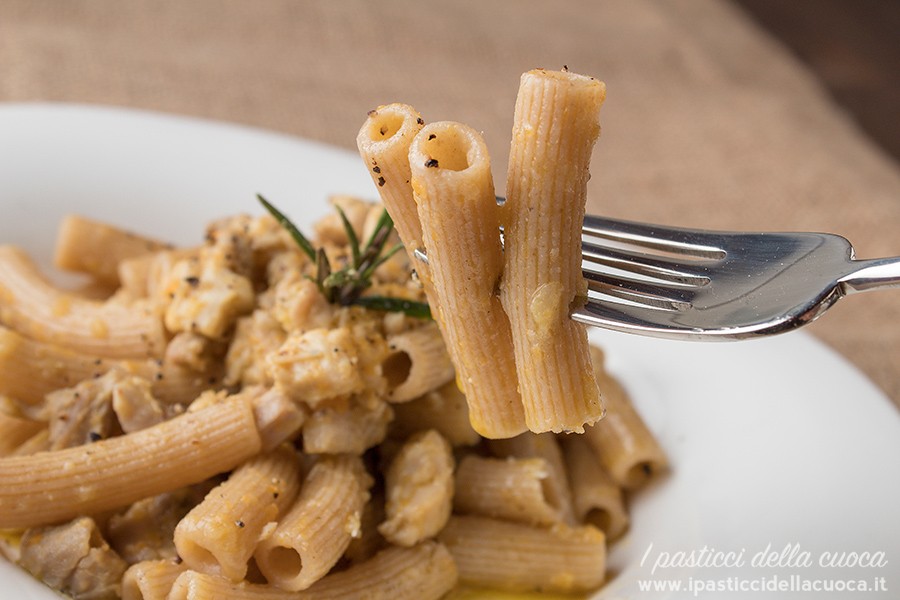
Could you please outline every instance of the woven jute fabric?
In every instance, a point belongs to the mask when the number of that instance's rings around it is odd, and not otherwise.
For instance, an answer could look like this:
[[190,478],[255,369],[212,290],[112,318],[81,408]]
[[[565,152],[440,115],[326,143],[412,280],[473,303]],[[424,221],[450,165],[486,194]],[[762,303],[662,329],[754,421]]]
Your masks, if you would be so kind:
[[[811,73],[732,4],[724,0],[419,1],[175,0],[3,0],[0,4],[0,101],[60,101],[133,107],[247,124],[352,148],[367,110],[395,100],[414,104],[427,120],[458,120],[483,131],[492,156],[498,189],[501,193],[519,74],[534,67],[561,67],[605,80],[609,93],[601,114],[603,130],[592,164],[589,211],[620,217],[708,228],[833,231],[852,239],[861,258],[900,254],[900,169],[833,103]],[[849,297],[807,329],[859,367],[900,405],[900,299],[895,291]]]

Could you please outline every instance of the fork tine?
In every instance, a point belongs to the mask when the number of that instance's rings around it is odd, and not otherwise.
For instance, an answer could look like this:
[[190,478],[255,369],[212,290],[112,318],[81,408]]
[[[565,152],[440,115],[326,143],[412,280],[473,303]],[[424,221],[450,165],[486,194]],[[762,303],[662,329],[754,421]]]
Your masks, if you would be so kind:
[[590,301],[575,308],[571,315],[572,319],[586,325],[630,333],[652,334],[658,337],[671,337],[677,339],[684,339],[688,337],[682,327],[675,323],[667,324],[665,317],[669,312],[652,310],[645,307],[620,303]]
[[663,257],[602,246],[587,242],[582,242],[582,257],[584,262],[583,269],[587,272],[598,272],[596,265],[604,266],[649,277],[686,285],[700,286],[707,285],[710,280],[708,276],[702,272],[702,265],[697,268],[672,260]]
[[613,276],[602,273],[586,271],[584,275],[591,291],[627,300],[657,309],[681,311],[690,308],[693,295],[691,288],[679,288],[651,283],[618,276]]
[[715,244],[716,235],[711,232],[706,233],[671,227],[653,225],[629,221],[605,218],[586,214],[582,231],[584,235],[597,237],[619,243],[666,252],[682,254],[699,258],[722,259],[726,252]]

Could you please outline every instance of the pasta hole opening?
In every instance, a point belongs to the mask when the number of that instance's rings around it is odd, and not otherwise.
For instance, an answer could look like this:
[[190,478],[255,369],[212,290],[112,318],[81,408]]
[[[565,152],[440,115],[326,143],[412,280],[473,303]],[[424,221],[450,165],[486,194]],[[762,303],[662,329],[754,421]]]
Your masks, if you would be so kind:
[[388,139],[395,135],[403,126],[405,121],[403,116],[389,112],[382,112],[380,111],[369,120],[368,134],[372,141],[379,141]]
[[453,171],[462,171],[468,168],[470,164],[468,153],[470,142],[467,138],[454,129],[444,129],[432,135],[424,142],[423,151],[430,159],[425,165]]
[[626,487],[631,488],[638,486],[651,477],[656,470],[655,465],[649,461],[642,461],[635,464],[626,472],[625,481]]
[[412,360],[408,353],[403,351],[398,351],[389,355],[382,364],[382,371],[391,390],[398,387],[407,381],[412,369]]
[[187,559],[188,563],[193,566],[198,565],[211,572],[220,573],[220,564],[212,552],[206,548],[194,542],[189,542],[182,550],[183,558]]
[[612,522],[612,516],[608,510],[601,508],[592,508],[585,516],[584,521],[590,524],[592,524],[605,533],[609,533]]
[[277,573],[279,578],[288,579],[292,579],[299,576],[303,567],[301,555],[293,548],[281,546],[275,546],[269,551],[265,561],[268,567],[267,572]]

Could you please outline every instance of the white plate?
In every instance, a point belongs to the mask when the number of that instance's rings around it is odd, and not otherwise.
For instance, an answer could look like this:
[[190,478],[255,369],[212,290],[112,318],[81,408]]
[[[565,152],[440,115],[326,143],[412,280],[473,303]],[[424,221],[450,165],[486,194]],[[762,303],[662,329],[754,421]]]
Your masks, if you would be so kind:
[[[900,593],[900,415],[887,399],[847,362],[803,332],[763,341],[722,344],[678,343],[594,331],[607,350],[610,366],[623,380],[672,459],[672,473],[634,498],[632,531],[611,552],[612,581],[597,598],[691,598],[691,592],[638,591],[642,577],[653,585],[700,580],[724,589],[699,595],[708,598],[790,598],[786,592],[728,593],[728,585],[771,586],[774,577],[827,581],[839,586],[861,579],[871,586],[884,577],[888,592],[802,594],[811,598],[888,598]],[[180,243],[200,242],[205,223],[212,218],[243,211],[258,212],[254,196],[259,191],[303,225],[328,211],[324,199],[331,193],[377,195],[360,160],[352,153],[297,139],[237,126],[115,109],[65,105],[0,105],[0,242],[22,244],[48,266],[56,225],[63,214],[75,212]],[[795,562],[805,551],[816,564],[823,552],[885,552],[887,564],[870,568],[802,567]],[[699,553],[704,550],[744,554],[743,567],[693,566],[651,567],[669,553]],[[56,597],[14,568],[0,561],[0,600]],[[788,548],[800,551],[789,566],[754,566],[753,559],[768,546],[776,556]]]

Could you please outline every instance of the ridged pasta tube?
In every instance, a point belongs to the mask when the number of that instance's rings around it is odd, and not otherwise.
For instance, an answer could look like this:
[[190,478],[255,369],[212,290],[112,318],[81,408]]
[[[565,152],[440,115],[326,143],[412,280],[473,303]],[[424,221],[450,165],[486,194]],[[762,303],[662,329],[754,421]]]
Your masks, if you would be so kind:
[[516,103],[504,211],[505,266],[501,291],[503,306],[512,325],[518,379],[528,427],[532,432],[582,432],[585,424],[593,423],[603,416],[600,394],[591,369],[586,328],[568,318],[572,305],[588,292],[581,271],[581,230],[584,214],[591,152],[600,130],[598,113],[605,96],[605,85],[595,79],[570,73],[536,70],[523,74]]
[[516,370],[510,324],[495,292],[504,266],[499,232],[500,216],[495,197],[487,148],[481,136],[470,127],[455,122],[436,122],[424,127],[413,141],[409,155],[414,195],[418,209],[436,304],[432,308],[457,369],[457,379],[467,398],[472,427],[487,438],[511,437],[526,429],[522,404],[517,387]]

